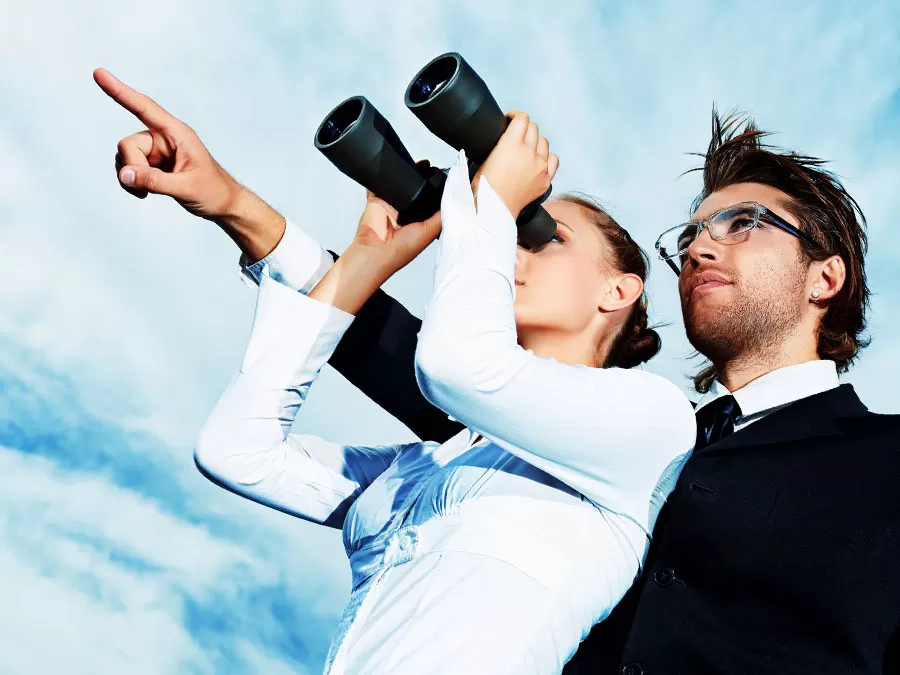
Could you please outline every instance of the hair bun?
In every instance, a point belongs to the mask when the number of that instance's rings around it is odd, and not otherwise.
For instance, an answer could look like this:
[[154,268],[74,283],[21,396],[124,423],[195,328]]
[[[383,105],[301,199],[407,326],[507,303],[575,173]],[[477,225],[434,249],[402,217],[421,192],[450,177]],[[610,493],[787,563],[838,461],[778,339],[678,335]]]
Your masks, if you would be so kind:
[[615,366],[622,368],[632,368],[653,358],[661,349],[662,343],[661,338],[657,332],[651,328],[644,327],[637,332],[623,347],[623,351]]
[[627,337],[623,336],[617,347],[615,356],[609,365],[621,368],[632,368],[651,359],[660,351],[662,344],[661,337],[654,329],[648,327],[647,299],[643,298],[635,306],[633,311],[631,335]]

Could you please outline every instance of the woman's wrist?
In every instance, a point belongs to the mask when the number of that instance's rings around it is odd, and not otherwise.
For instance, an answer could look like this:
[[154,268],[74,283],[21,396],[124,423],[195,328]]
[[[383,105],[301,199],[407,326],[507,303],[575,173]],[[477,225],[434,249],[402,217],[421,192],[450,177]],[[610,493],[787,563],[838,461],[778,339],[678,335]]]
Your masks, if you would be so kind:
[[308,293],[309,297],[332,305],[345,312],[355,315],[381,286],[394,272],[389,262],[381,255],[362,246],[350,245],[314,288]]

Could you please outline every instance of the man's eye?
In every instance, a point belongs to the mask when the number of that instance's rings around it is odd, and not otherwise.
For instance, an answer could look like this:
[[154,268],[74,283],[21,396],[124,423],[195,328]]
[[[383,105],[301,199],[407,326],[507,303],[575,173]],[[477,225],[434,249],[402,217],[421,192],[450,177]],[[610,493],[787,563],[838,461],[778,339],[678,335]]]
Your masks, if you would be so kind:
[[551,239],[550,242],[555,241],[559,243],[565,243],[565,239],[564,239],[558,234],[554,234]]
[[751,217],[735,217],[728,225],[728,234],[734,234],[746,231],[752,227],[754,223],[754,219]]

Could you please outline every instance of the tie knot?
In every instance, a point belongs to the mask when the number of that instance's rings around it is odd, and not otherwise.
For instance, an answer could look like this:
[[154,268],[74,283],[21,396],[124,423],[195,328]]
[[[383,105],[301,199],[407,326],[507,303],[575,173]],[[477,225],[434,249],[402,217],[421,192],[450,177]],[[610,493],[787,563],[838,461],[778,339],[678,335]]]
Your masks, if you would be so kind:
[[727,395],[716,399],[703,407],[696,413],[697,427],[697,437],[695,445],[695,451],[701,450],[734,432],[735,419],[741,415],[740,407],[733,395]]

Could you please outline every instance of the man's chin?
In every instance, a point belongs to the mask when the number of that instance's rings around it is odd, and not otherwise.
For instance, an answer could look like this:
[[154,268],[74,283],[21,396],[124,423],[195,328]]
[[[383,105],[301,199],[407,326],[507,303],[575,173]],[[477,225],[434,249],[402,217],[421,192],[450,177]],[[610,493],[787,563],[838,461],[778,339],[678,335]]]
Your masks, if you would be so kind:
[[685,321],[692,320],[702,320],[720,312],[725,308],[732,305],[724,293],[704,293],[693,295],[687,303],[682,305],[683,313]]

